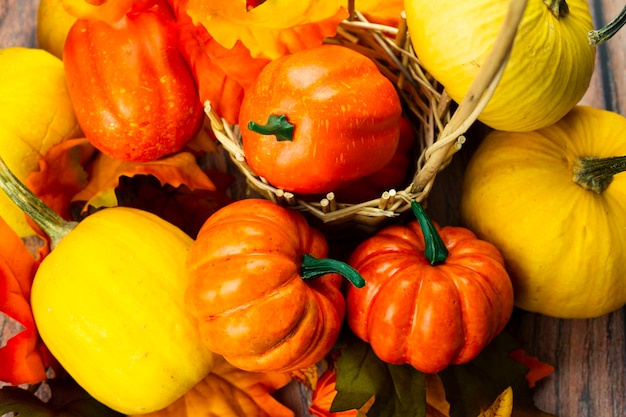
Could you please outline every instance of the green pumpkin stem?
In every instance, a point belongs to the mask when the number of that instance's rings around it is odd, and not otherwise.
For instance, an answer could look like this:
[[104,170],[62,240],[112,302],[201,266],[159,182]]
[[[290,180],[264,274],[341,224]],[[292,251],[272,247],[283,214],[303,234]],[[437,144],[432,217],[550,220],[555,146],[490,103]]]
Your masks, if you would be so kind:
[[548,7],[552,14],[558,19],[566,17],[569,13],[569,7],[566,0],[543,0],[544,4]]
[[626,23],[626,5],[616,18],[600,29],[589,31],[588,34],[589,41],[592,46],[598,46],[604,43],[613,37]]
[[293,141],[294,126],[287,119],[285,115],[277,115],[271,114],[268,118],[266,124],[262,125],[250,120],[248,124],[248,129],[257,133],[265,135],[274,135],[278,141]]
[[357,270],[345,263],[337,260],[324,258],[317,258],[309,254],[305,254],[302,261],[301,268],[301,275],[303,279],[312,279],[330,273],[338,273],[351,282],[351,284],[358,288],[362,288],[366,282]]
[[11,200],[43,230],[51,238],[51,248],[54,248],[63,238],[68,233],[78,224],[75,222],[70,222],[65,220],[47,205],[21,182],[10,170],[2,158],[0,156],[0,187]]
[[424,237],[425,247],[424,255],[431,265],[435,265],[443,263],[447,258],[449,252],[446,246],[430,218],[422,206],[414,200],[411,200],[411,205],[412,211],[418,221]]
[[582,187],[587,190],[593,191],[599,194],[606,190],[612,181],[614,175],[626,171],[626,156],[619,156],[615,157],[600,158],[596,157],[579,157],[575,160],[573,168],[573,180]]

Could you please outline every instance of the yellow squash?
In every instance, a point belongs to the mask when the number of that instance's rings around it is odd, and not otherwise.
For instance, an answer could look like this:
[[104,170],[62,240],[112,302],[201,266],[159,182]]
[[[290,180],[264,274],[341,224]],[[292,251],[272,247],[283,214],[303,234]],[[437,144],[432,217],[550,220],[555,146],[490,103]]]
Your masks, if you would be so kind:
[[622,307],[626,302],[626,175],[617,173],[626,170],[626,118],[616,113],[584,106],[577,106],[559,122],[541,130],[525,133],[491,132],[481,143],[469,162],[465,176],[461,201],[461,216],[463,224],[500,249],[513,282],[516,305],[523,309],[561,318],[590,318],[606,314]]
[[194,319],[187,312],[183,296],[188,282],[185,270],[186,257],[193,240],[176,227],[153,214],[132,208],[118,207],[100,210],[76,224],[64,221],[13,178],[4,165],[0,163],[0,187],[11,196],[20,198],[19,204],[50,236],[54,244],[51,252],[42,261],[33,281],[31,296],[31,305],[37,328],[43,341],[65,370],[92,396],[114,410],[128,414],[141,414],[161,409],[171,404],[206,376],[213,366],[214,356],[203,344]]
[[[557,121],[578,103],[588,88],[594,68],[595,50],[590,44],[586,34],[593,28],[587,0],[528,0],[515,40],[508,64],[493,96],[478,120],[496,129],[512,131],[528,131],[547,126]],[[405,9],[410,36],[417,56],[428,71],[443,85],[454,100],[460,103],[483,65],[504,22],[511,0],[405,0]]]
[[[24,181],[30,172],[38,168],[40,158],[52,146],[68,138],[73,138],[82,135],[67,90],[63,65],[60,59],[42,49],[19,47],[0,48],[0,153],[8,166],[19,179]],[[34,234],[28,225],[21,210],[10,201],[4,194],[0,193],[0,215],[19,236],[24,237]]]

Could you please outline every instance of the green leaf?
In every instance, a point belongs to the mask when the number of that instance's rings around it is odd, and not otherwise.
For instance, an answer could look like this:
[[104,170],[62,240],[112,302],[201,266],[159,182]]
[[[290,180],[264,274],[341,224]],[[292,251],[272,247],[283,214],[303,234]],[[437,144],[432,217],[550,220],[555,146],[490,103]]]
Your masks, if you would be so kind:
[[361,408],[371,397],[375,396],[374,404],[367,413],[367,417],[426,417],[426,391],[424,374],[407,365],[391,365],[380,360],[375,354],[369,345],[352,335],[348,335],[346,344],[337,362],[337,381],[336,386],[337,394],[332,404],[330,411],[334,412]]
[[478,416],[482,410],[487,409],[500,394],[508,387],[512,387],[514,405],[513,416],[538,417],[547,417],[552,415],[535,408],[532,391],[528,386],[525,376],[529,369],[528,367],[510,357],[509,353],[514,350],[520,348],[519,342],[510,334],[503,332],[494,339],[481,353],[478,357],[466,364],[449,366],[439,374],[446,392],[446,398],[450,405],[450,417],[457,417]]
[[48,381],[51,391],[51,399],[46,403],[32,393],[19,387],[5,386],[0,389],[0,415],[11,412],[15,412],[18,416],[31,417],[119,417],[124,415],[109,408],[96,400],[71,379],[65,378],[61,379],[53,379]]

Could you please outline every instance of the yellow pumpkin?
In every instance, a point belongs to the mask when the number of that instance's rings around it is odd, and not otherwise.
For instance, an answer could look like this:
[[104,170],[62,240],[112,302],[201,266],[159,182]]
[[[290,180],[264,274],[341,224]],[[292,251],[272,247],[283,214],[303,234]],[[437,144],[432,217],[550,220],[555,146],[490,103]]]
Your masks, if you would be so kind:
[[481,238],[491,242],[500,249],[513,282],[516,305],[522,309],[560,318],[590,318],[606,314],[622,307],[626,302],[626,180],[626,174],[614,175],[626,169],[626,118],[616,113],[585,106],[576,106],[558,123],[543,129],[527,133],[494,131],[485,137],[470,160],[465,174],[461,199],[461,221]]
[[187,312],[184,296],[188,281],[185,269],[186,256],[193,240],[179,229],[157,216],[137,209],[118,207],[100,210],[78,223],[64,221],[15,179],[0,158],[0,187],[18,203],[50,236],[54,244],[51,252],[42,261],[33,280],[31,295],[31,306],[37,329],[43,341],[65,370],[93,397],[114,410],[127,414],[147,413],[166,407],[183,395],[210,372],[214,362],[214,355],[205,346],[200,336],[195,319]]
[[77,19],[65,10],[63,4],[63,0],[41,0],[38,7],[36,33],[38,47],[51,53],[60,59],[62,59],[65,40],[71,27]]
[[[595,50],[589,43],[587,34],[593,27],[587,0],[528,0],[507,66],[493,96],[478,119],[494,129],[512,131],[528,131],[545,127],[557,121],[578,103],[588,88],[594,68]],[[511,0],[405,0],[404,4],[409,32],[417,56],[426,69],[443,85],[453,100],[460,102],[483,65],[504,22]]]
[[[66,139],[82,136],[67,90],[62,60],[42,49],[19,47],[0,48],[0,153],[8,166],[21,181],[25,180],[29,173],[38,168],[40,158],[54,145]],[[21,238],[34,234],[21,210],[11,202],[9,198],[0,192],[0,215]]]

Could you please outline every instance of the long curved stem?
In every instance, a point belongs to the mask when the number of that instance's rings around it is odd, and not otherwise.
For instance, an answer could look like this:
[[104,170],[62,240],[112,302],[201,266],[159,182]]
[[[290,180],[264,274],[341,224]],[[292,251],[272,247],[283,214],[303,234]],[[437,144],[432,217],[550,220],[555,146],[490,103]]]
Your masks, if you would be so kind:
[[436,228],[424,209],[419,203],[414,200],[411,200],[411,205],[412,211],[420,225],[424,239],[425,246],[424,255],[431,265],[435,265],[443,263],[447,259],[449,252],[446,246]]
[[599,29],[589,31],[587,35],[589,38],[589,43],[593,46],[597,46],[601,45],[605,42],[612,38],[626,23],[626,5],[624,7],[617,17],[609,22],[607,25]]
[[51,248],[53,248],[61,241],[63,237],[73,229],[77,223],[66,221],[40,199],[19,180],[10,170],[2,158],[0,156],[0,189],[27,215],[51,238]]

